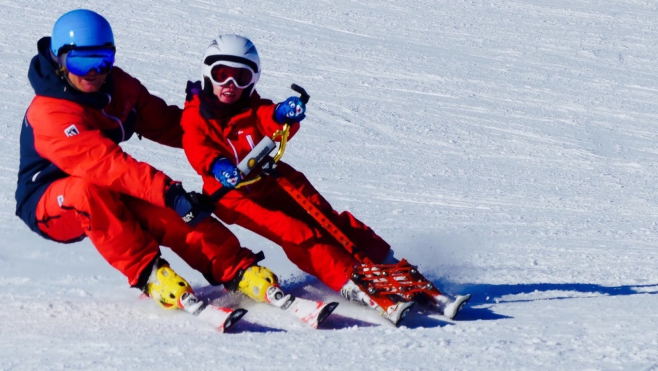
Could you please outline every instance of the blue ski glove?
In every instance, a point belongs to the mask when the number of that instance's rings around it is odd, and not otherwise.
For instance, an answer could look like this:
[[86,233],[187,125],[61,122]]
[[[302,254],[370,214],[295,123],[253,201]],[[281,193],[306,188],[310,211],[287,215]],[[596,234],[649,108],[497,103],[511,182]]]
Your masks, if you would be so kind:
[[306,108],[304,104],[299,97],[293,96],[276,105],[275,109],[274,118],[277,123],[282,124],[291,124],[295,122],[301,122],[305,118],[305,114]]
[[241,179],[241,175],[239,171],[235,165],[231,161],[224,157],[219,157],[221,158],[216,159],[212,167],[212,173],[215,178],[223,185],[221,186],[231,189],[235,189]]
[[211,215],[214,211],[214,207],[210,197],[204,195],[196,192],[188,192],[184,190],[180,182],[173,182],[165,189],[165,205],[170,208],[176,211],[187,224],[194,226]]

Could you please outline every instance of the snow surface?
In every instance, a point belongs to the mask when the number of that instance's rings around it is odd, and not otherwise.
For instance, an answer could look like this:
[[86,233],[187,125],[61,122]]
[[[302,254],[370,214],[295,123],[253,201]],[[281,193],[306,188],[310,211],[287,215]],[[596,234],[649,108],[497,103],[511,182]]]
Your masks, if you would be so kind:
[[[0,182],[0,370],[382,370],[658,370],[658,200],[655,192],[658,181],[658,3],[650,0],[550,0],[282,1],[160,0],[106,1],[0,0],[1,15]],[[165,250],[175,269],[189,280],[203,297],[223,305],[247,307],[249,314],[228,334],[219,334],[184,313],[166,311],[143,299],[99,255],[88,241],[67,246],[49,242],[30,232],[14,214],[19,132],[23,114],[33,95],[25,74],[39,38],[48,34],[58,16],[75,7],[90,7],[106,16],[115,30],[118,64],[171,104],[183,105],[185,81],[198,78],[200,58],[207,44],[219,33],[238,33],[253,39],[259,50],[264,71],[257,88],[265,96],[279,101],[294,93],[287,88],[295,81],[312,96],[302,130],[289,145],[285,159],[303,172],[338,210],[350,210],[393,245],[398,257],[406,257],[447,292],[474,294],[458,321],[415,313],[397,330],[374,313],[349,303],[291,265],[278,247],[240,228],[232,228],[246,247],[266,251],[266,263],[282,277],[285,290],[312,298],[338,300],[342,304],[319,331],[309,329],[282,311],[236,299],[208,286],[201,276]],[[181,152],[134,139],[123,148],[197,190],[202,183]]]

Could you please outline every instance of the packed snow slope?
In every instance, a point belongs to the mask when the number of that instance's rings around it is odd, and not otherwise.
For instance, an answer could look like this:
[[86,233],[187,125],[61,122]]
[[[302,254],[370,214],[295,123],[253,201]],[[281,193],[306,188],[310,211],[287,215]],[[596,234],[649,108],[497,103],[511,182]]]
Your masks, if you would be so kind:
[[[658,201],[656,190],[658,182],[658,2],[642,0],[549,0],[285,1],[161,0],[108,1],[0,0],[0,75],[0,240],[0,370],[151,370],[156,369],[241,370],[658,370]],[[185,81],[198,79],[201,53],[219,33],[237,33],[251,38],[258,47],[264,71],[257,88],[262,95],[279,101],[295,93],[288,88],[294,81],[312,95],[301,131],[289,144],[284,160],[303,171],[337,210],[350,210],[392,244],[398,257],[405,257],[448,292],[474,294],[457,322],[413,312],[402,328],[395,329],[374,313],[352,305],[291,265],[278,247],[242,229],[232,227],[245,246],[266,252],[265,264],[279,273],[286,290],[306,297],[341,301],[339,308],[320,330],[311,330],[283,312],[228,296],[223,290],[208,287],[203,278],[165,250],[175,269],[191,282],[203,297],[223,305],[247,307],[249,314],[228,334],[218,334],[183,313],[164,311],[150,301],[138,300],[139,293],[102,259],[88,241],[68,246],[49,242],[30,232],[14,214],[21,120],[33,94],[25,75],[39,38],[48,35],[60,14],[84,6],[104,14],[114,27],[118,64],[171,104],[183,105]],[[200,189],[201,183],[181,152],[135,139],[124,145],[125,151],[183,181],[188,189]]]

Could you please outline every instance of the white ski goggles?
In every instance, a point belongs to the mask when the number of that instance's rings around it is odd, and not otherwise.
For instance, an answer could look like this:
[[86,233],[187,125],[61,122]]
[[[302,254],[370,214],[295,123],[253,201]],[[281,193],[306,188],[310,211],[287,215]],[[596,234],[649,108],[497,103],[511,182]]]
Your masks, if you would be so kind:
[[228,85],[231,81],[238,89],[243,89],[256,82],[257,76],[252,69],[244,65],[232,62],[222,61],[218,61],[207,67],[207,75],[214,84],[221,86]]

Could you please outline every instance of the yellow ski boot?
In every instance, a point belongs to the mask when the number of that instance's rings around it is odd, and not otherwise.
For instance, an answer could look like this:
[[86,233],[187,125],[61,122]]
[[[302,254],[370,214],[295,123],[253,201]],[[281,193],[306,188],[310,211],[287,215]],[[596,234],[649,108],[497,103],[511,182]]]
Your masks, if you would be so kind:
[[272,271],[265,267],[254,265],[243,271],[235,280],[239,280],[237,284],[229,285],[235,291],[237,290],[257,302],[264,302],[279,308],[290,313],[309,325],[313,328],[317,328],[333,311],[339,304],[335,302],[327,303],[299,298],[289,294],[285,294],[279,286],[278,278]]
[[185,307],[181,302],[181,297],[186,293],[194,294],[192,289],[186,280],[177,274],[166,264],[154,269],[147,283],[147,293],[162,307],[166,309],[185,309]]
[[258,302],[263,302],[272,303],[274,298],[270,297],[271,295],[272,290],[270,290],[270,295],[268,295],[268,290],[272,287],[278,287],[278,278],[271,270],[265,267],[255,265],[244,270],[238,284],[237,290]]

